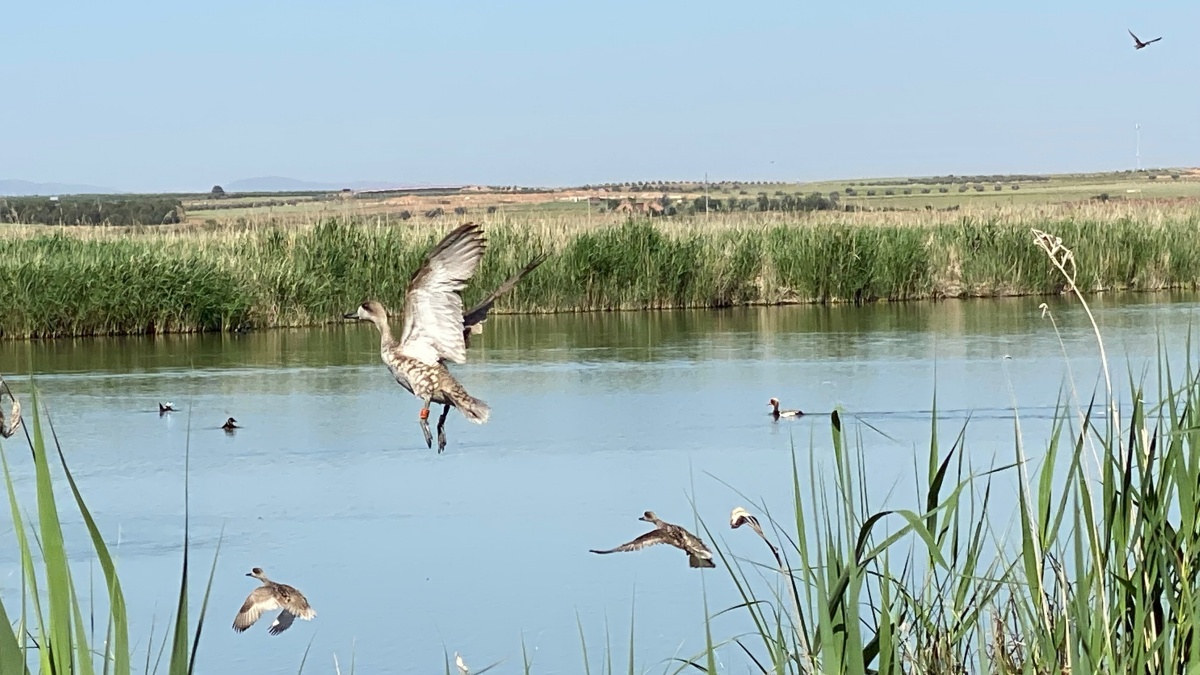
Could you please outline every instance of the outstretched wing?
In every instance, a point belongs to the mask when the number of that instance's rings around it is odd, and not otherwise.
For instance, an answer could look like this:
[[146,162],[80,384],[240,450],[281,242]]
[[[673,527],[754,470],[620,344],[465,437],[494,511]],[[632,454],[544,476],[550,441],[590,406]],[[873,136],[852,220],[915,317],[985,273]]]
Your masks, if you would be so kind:
[[1127,29],[1127,30],[1131,36],[1135,41],[1135,42],[1140,44],[1141,42],[1137,37],[1135,34],[1133,34],[1131,30]]
[[293,624],[296,616],[286,609],[283,609],[268,629],[269,635],[277,635],[283,632]]
[[466,360],[466,347],[463,335],[463,307],[461,292],[475,272],[483,255],[486,245],[481,226],[473,223],[467,223],[450,232],[427,256],[421,267],[413,274],[405,299],[403,328],[399,342],[401,353],[433,366],[443,359],[458,363]]
[[592,553],[605,554],[619,552],[635,551],[653,545],[667,543],[662,531],[658,530],[654,530],[638,537],[627,543],[608,550],[591,550]]
[[521,270],[504,282],[494,291],[462,317],[462,326],[465,344],[469,344],[469,334],[482,332],[482,325],[487,318],[488,313],[497,299],[509,291],[523,278],[546,260],[546,254],[541,254],[534,258]]
[[233,627],[236,632],[243,632],[256,622],[263,612],[281,608],[274,595],[268,587],[259,587],[249,594],[234,620]]

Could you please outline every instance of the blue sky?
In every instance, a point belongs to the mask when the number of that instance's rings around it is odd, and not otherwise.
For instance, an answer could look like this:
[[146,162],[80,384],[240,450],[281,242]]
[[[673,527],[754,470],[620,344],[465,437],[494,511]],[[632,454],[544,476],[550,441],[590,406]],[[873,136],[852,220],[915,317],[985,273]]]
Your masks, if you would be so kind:
[[[1199,4],[1009,0],[1003,3],[690,2],[521,2],[330,3],[190,2],[39,3],[17,0],[5,7],[4,56],[0,61],[0,178],[95,184],[133,190],[197,190],[240,178],[278,174],[307,180],[566,185],[619,180],[694,179],[795,180],[868,176],[1124,169],[1134,164],[1134,122],[1141,122],[1143,166],[1200,165]],[[1164,35],[1163,41],[1135,53],[1127,27],[1144,39]]]

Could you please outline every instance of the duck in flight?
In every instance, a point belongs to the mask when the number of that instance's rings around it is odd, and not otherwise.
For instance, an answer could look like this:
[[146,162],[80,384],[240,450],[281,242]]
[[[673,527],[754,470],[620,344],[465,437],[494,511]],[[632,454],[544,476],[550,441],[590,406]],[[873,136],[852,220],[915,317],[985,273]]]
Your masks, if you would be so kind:
[[681,526],[663,521],[652,511],[646,511],[640,520],[654,524],[655,529],[627,543],[608,550],[589,550],[593,553],[600,554],[634,551],[657,544],[669,544],[687,553],[690,568],[712,568],[717,567],[712,560],[712,553],[702,540]]
[[1135,43],[1135,50],[1139,50],[1144,48],[1149,45],[1162,39],[1161,36],[1144,42],[1139,39],[1130,29],[1128,32],[1132,37]]
[[256,567],[246,575],[260,580],[263,584],[249,594],[234,620],[233,629],[239,633],[243,632],[256,622],[265,611],[282,610],[268,630],[270,635],[278,635],[290,627],[296,618],[311,620],[317,615],[302,593],[290,585],[274,582],[267,578],[263,570]]
[[437,424],[439,454],[444,450],[446,443],[444,425],[451,406],[457,408],[471,421],[480,424],[486,422],[491,411],[487,403],[470,395],[448,370],[445,362],[464,363],[471,333],[480,333],[494,302],[546,259],[541,254],[503,283],[474,308],[464,313],[461,292],[473,276],[484,254],[486,243],[481,225],[466,223],[451,231],[427,255],[423,263],[412,275],[405,298],[402,331],[398,340],[393,337],[388,321],[388,313],[381,303],[371,300],[362,303],[355,312],[345,314],[345,318],[372,322],[380,332],[380,352],[382,360],[398,383],[423,402],[419,422],[428,447],[432,448],[432,438],[427,421],[432,403],[442,404],[443,408]]
[[777,420],[781,418],[797,418],[803,416],[804,414],[801,410],[795,409],[797,410],[787,409],[781,410],[779,399],[775,398],[770,398],[768,405],[772,407],[771,415]]

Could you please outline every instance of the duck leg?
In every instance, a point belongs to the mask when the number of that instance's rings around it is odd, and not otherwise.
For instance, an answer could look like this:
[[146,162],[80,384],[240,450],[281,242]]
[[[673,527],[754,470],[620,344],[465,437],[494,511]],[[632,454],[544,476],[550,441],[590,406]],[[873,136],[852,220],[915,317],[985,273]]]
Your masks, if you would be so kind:
[[444,449],[446,444],[446,439],[444,431],[444,425],[451,407],[448,403],[444,405],[443,411],[439,417],[437,425],[438,439],[438,451],[439,455]]
[[423,406],[420,412],[420,425],[424,435],[427,445],[427,447],[432,448],[432,436],[427,422],[430,412],[429,408],[430,402],[430,398],[425,398],[423,401]]

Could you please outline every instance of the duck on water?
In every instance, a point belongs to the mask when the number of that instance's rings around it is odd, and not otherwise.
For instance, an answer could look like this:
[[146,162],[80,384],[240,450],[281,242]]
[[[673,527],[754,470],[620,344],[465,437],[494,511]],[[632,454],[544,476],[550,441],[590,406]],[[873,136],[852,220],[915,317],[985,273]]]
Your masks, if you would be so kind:
[[439,454],[446,446],[444,425],[451,406],[457,408],[471,421],[480,424],[486,422],[491,411],[487,403],[470,395],[446,367],[446,362],[464,363],[471,333],[480,333],[494,302],[546,259],[540,254],[468,312],[464,312],[461,292],[475,273],[486,247],[482,226],[468,222],[451,231],[427,255],[423,263],[412,275],[405,297],[402,330],[398,340],[393,336],[388,320],[388,312],[381,303],[371,300],[362,303],[355,312],[345,314],[345,318],[374,323],[380,334],[380,356],[397,383],[422,401],[419,422],[428,447],[432,448],[432,436],[427,422],[432,402],[444,405],[437,424]]
[[781,418],[797,418],[802,416],[806,413],[797,409],[787,409],[781,410],[779,399],[775,398],[770,398],[768,405],[772,407],[771,415],[777,420]]

